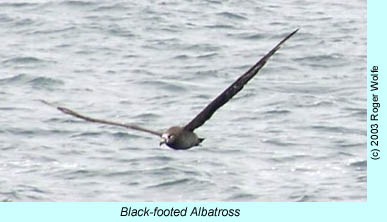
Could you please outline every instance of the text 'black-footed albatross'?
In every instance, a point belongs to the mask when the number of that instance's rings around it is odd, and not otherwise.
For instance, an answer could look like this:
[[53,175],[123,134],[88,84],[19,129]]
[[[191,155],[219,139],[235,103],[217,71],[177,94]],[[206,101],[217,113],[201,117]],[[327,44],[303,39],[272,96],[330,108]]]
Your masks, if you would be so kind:
[[[119,126],[149,133],[161,137],[160,147],[163,143],[173,149],[180,150],[185,150],[191,148],[200,144],[204,139],[197,136],[194,132],[194,130],[201,126],[222,106],[226,103],[243,88],[246,83],[253,78],[275,52],[280,48],[283,43],[296,33],[300,29],[297,29],[287,36],[245,73],[242,75],[210,103],[194,118],[190,122],[184,126],[173,126],[164,132],[155,131],[131,124],[122,123],[88,117],[80,114],[70,109],[60,106],[56,108],[62,112],[87,121],[111,125]],[[51,105],[50,103],[43,101],[45,103]]]

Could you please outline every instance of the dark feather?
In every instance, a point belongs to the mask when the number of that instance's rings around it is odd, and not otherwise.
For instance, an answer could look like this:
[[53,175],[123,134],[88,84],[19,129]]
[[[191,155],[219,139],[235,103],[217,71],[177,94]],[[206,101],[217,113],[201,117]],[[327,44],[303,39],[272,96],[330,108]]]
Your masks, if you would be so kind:
[[258,72],[265,64],[272,55],[280,48],[283,43],[296,33],[300,29],[297,29],[291,33],[287,36],[270,51],[245,73],[241,76],[224,91],[209,104],[192,120],[183,128],[186,130],[193,131],[197,128],[203,125],[216,111],[218,109],[226,103],[243,88],[246,83],[255,76]]
[[44,103],[48,105],[52,106],[56,108],[60,111],[64,113],[80,119],[82,119],[86,121],[98,123],[111,125],[123,127],[132,129],[140,131],[149,133],[161,137],[162,135],[162,133],[157,131],[150,130],[136,125],[123,123],[116,122],[107,120],[99,119],[94,118],[83,115],[76,112],[70,109],[64,107],[56,106],[44,100],[40,100]]

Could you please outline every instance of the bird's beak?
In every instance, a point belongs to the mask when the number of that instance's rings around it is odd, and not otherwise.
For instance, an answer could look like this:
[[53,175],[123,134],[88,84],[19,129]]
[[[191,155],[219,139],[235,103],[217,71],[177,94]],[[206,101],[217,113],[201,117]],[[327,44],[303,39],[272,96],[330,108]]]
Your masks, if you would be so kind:
[[162,138],[159,144],[159,146],[163,146],[161,145],[166,144],[166,139],[164,138]]

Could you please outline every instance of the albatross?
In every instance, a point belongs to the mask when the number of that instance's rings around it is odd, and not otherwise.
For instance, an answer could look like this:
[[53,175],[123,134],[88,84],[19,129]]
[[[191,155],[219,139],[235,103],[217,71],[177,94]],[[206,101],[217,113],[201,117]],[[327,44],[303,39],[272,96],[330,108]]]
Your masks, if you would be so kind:
[[[163,132],[152,130],[135,125],[113,121],[94,118],[86,116],[68,108],[60,106],[54,106],[61,112],[86,121],[117,126],[123,127],[152,134],[161,138],[160,145],[166,144],[169,147],[176,150],[186,150],[199,145],[204,139],[197,136],[194,131],[201,126],[208,120],[209,120],[216,111],[225,104],[243,88],[259,71],[266,63],[269,59],[283,44],[285,42],[296,33],[300,29],[297,29],[289,34],[272,49],[266,54],[248,70],[237,79],[227,88],[213,100],[196,116],[188,123],[183,126],[172,126]],[[49,102],[43,101],[45,104],[52,105]]]

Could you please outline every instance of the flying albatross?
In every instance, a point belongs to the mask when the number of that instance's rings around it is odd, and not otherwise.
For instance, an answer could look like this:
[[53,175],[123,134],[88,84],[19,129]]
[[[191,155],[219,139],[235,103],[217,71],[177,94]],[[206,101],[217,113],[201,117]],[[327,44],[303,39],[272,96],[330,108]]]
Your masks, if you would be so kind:
[[[123,127],[149,133],[161,137],[160,145],[165,144],[171,148],[177,150],[186,150],[198,145],[205,139],[203,138],[199,138],[194,132],[194,130],[201,126],[222,106],[226,103],[241,90],[248,81],[252,79],[265,64],[272,55],[280,48],[282,44],[296,33],[299,30],[297,29],[288,35],[246,72],[242,75],[212,101],[195,117],[187,124],[184,126],[172,126],[164,132],[161,132],[148,129],[135,125],[123,123],[89,117],[78,113],[70,109],[59,106],[54,106],[60,111],[66,114],[91,122],[99,123]],[[43,101],[45,103],[51,105],[50,103]]]

